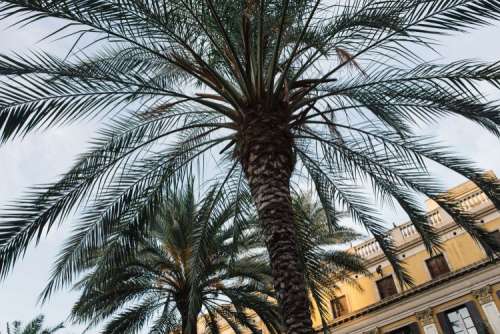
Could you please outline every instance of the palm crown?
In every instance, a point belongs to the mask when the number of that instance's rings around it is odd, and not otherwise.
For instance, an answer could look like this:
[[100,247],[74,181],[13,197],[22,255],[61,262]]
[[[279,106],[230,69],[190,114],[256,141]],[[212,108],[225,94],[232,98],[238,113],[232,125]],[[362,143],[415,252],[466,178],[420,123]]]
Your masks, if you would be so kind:
[[21,322],[17,321],[12,322],[11,324],[7,323],[6,329],[8,334],[52,334],[57,332],[64,327],[62,323],[52,328],[43,328],[45,316],[44,315],[40,315],[25,325],[23,326]]
[[[5,275],[30,243],[87,199],[78,233],[67,246],[77,254],[83,244],[102,244],[116,229],[125,224],[139,229],[143,216],[161,200],[162,190],[203,158],[216,153],[221,186],[237,197],[249,186],[266,238],[277,294],[289,332],[310,332],[310,322],[304,276],[300,270],[290,191],[291,184],[301,176],[312,181],[332,227],[338,227],[334,205],[342,206],[375,237],[403,283],[411,282],[380,219],[359,185],[360,181],[369,182],[378,197],[394,201],[406,211],[430,251],[440,244],[415,196],[421,193],[433,199],[490,253],[499,248],[451,198],[447,198],[425,167],[432,160],[474,181],[500,207],[498,184],[484,176],[481,170],[429,139],[416,136],[415,126],[422,122],[436,122],[449,114],[465,117],[499,137],[500,114],[497,104],[488,101],[479,91],[481,82],[500,85],[500,65],[466,61],[442,65],[424,62],[414,51],[416,47],[433,48],[433,37],[491,23],[500,17],[500,4],[495,0],[328,1],[294,0],[227,1],[205,0],[150,1],[146,0],[2,0],[1,14],[23,24],[54,17],[68,22],[53,35],[73,36],[75,43],[64,59],[40,51],[26,56],[2,56],[0,62],[3,89],[0,93],[0,135],[3,140],[23,136],[32,131],[102,115],[111,117],[92,146],[58,182],[35,189],[4,215],[0,233],[1,275]],[[71,255],[63,266],[71,274]],[[90,37],[91,47],[80,43]]]
[[240,232],[249,237],[244,242],[234,245],[232,218],[233,206],[221,197],[211,193],[200,201],[196,201],[192,184],[175,193],[157,210],[147,233],[136,240],[132,249],[127,246],[128,235],[126,229],[115,241],[96,251],[91,259],[79,258],[78,267],[82,272],[91,269],[74,287],[82,290],[81,296],[73,308],[72,316],[76,321],[95,325],[109,318],[102,333],[135,333],[148,324],[148,333],[198,333],[197,319],[204,319],[205,332],[219,333],[223,322],[237,334],[246,329],[256,334],[257,328],[251,317],[258,316],[272,334],[280,331],[281,320],[273,295],[269,265],[261,255],[245,254],[258,238],[250,229]]

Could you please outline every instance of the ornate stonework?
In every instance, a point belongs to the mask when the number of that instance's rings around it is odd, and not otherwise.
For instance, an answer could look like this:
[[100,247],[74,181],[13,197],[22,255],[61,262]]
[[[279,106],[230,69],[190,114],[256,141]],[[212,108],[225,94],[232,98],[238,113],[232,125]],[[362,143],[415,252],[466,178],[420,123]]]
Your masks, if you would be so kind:
[[424,326],[432,324],[434,324],[434,319],[432,314],[432,310],[433,309],[429,308],[422,311],[416,313],[416,317],[419,322]]
[[485,287],[475,290],[472,291],[473,296],[477,299],[480,304],[485,304],[493,301],[493,297],[491,293],[491,287],[489,286],[485,286]]

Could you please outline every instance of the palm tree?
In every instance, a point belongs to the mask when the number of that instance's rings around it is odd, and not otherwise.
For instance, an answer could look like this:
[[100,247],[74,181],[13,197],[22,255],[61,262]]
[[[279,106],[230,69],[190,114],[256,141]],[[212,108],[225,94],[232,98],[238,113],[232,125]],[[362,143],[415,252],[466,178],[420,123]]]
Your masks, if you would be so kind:
[[39,315],[23,327],[21,321],[15,321],[11,324],[7,323],[6,329],[8,334],[52,334],[58,331],[64,327],[62,323],[52,328],[43,328],[44,319],[44,315]]
[[[234,207],[213,191],[197,203],[195,198],[192,182],[181,190],[173,193],[159,208],[149,224],[149,230],[130,247],[126,229],[117,240],[96,251],[91,259],[80,259],[80,271],[88,273],[73,287],[83,292],[73,308],[71,316],[76,322],[89,323],[89,328],[109,319],[102,332],[106,334],[119,333],[136,333],[150,323],[147,333],[198,333],[197,319],[203,319],[204,332],[219,333],[221,324],[226,324],[236,333],[249,332],[258,333],[258,328],[252,318],[255,314],[263,321],[270,333],[278,333],[281,326],[281,319],[273,294],[271,273],[268,264],[261,255],[245,253],[253,243],[246,242],[234,243],[232,225]],[[249,236],[247,240],[258,240],[251,230],[241,232]]]
[[[312,193],[299,192],[292,197],[292,205],[294,213],[294,221],[297,238],[297,247],[301,265],[303,269],[310,301],[313,308],[318,314],[322,324],[322,328],[325,334],[329,333],[327,322],[330,317],[329,304],[337,299],[336,294],[339,282],[343,282],[361,289],[354,278],[355,274],[370,275],[362,258],[357,255],[344,250],[346,244],[359,239],[362,235],[349,228],[344,227],[332,229],[321,203],[317,201]],[[346,212],[337,212],[337,217],[343,216]]]
[[[148,329],[150,333],[170,333],[180,329],[182,333],[198,333],[197,320],[205,327],[204,332],[219,333],[221,325],[226,324],[237,334],[246,329],[254,333],[260,332],[252,318],[256,314],[271,333],[277,333],[282,327],[272,288],[270,267],[258,250],[264,244],[260,227],[252,216],[247,218],[244,231],[238,231],[246,237],[235,245],[231,211],[236,203],[227,203],[223,197],[211,193],[200,202],[196,204],[192,183],[183,191],[174,193],[160,208],[149,225],[151,230],[137,241],[131,250],[122,243],[130,241],[130,236],[126,236],[119,242],[107,245],[88,260],[80,259],[80,271],[91,271],[73,287],[83,292],[73,308],[71,316],[76,322],[88,323],[90,327],[110,318],[102,333],[135,333],[149,322],[153,324]],[[330,247],[357,239],[361,236],[349,229],[329,231],[325,215],[320,205],[311,198],[310,194],[301,194],[293,198],[296,225],[301,261],[305,271],[312,304],[314,304],[324,325],[328,318],[328,304],[335,296],[335,289],[340,281],[356,284],[351,278],[353,274],[367,274],[363,261],[356,255]],[[207,208],[213,208],[214,215],[206,215]]]
[[[46,52],[1,56],[0,137],[3,141],[24,136],[28,133],[100,116],[107,119],[92,146],[58,182],[36,188],[3,214],[0,236],[1,276],[5,276],[30,244],[78,207],[84,211],[76,236],[71,238],[66,248],[68,256],[59,260],[53,279],[57,287],[74,274],[72,263],[84,244],[98,246],[125,224],[138,229],[143,216],[160,202],[163,189],[198,164],[199,170],[216,170],[221,189],[237,198],[245,186],[250,189],[266,239],[276,291],[288,333],[311,333],[311,324],[308,298],[294,226],[291,193],[294,184],[307,180],[313,183],[332,228],[339,226],[334,206],[340,206],[373,235],[403,283],[412,283],[372,202],[370,189],[383,201],[391,201],[405,210],[431,252],[440,243],[420,206],[417,193],[433,199],[491,255],[499,246],[447,195],[426,167],[431,160],[473,181],[500,207],[499,184],[484,175],[482,170],[432,140],[418,135],[418,125],[437,123],[450,115],[464,117],[500,137],[500,115],[498,105],[481,95],[482,84],[500,86],[500,64],[465,60],[443,65],[429,62],[417,51],[433,49],[437,37],[486,25],[500,19],[500,3],[496,0],[353,0],[343,1],[309,0],[154,0],[1,0],[0,17],[11,18],[22,26],[54,17],[65,24],[48,37],[70,37],[74,43],[63,58]],[[205,159],[217,157],[207,165]]]

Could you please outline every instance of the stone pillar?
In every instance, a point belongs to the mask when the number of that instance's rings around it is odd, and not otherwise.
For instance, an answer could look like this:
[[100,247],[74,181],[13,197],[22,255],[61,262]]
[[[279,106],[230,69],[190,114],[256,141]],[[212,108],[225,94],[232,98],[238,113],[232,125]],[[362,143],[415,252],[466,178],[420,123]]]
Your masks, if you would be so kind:
[[427,309],[416,313],[416,317],[422,326],[425,334],[438,334],[438,331],[432,315],[432,310],[429,308]]
[[500,314],[491,294],[491,286],[487,286],[480,289],[472,291],[473,296],[474,296],[481,306],[483,310],[486,315],[488,323],[490,327],[494,334],[500,334]]

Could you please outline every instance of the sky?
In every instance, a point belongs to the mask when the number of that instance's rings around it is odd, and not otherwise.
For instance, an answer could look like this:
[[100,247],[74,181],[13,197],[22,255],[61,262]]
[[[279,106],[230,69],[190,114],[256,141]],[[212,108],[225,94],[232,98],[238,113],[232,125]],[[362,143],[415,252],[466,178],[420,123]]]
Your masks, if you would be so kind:
[[[0,145],[0,208],[20,197],[28,186],[53,181],[71,165],[78,153],[83,151],[88,141],[99,124],[92,123],[81,123],[74,125],[31,135],[21,141],[19,140]],[[47,325],[54,325],[66,318],[77,294],[73,292],[60,292],[44,305],[37,304],[37,298],[48,279],[52,262],[71,226],[71,219],[58,229],[54,229],[36,248],[30,248],[25,257],[15,268],[5,281],[0,281],[0,333],[5,329],[5,322],[17,320],[27,321],[41,313],[46,314]],[[445,143],[452,144],[457,152],[476,161],[481,168],[494,170],[500,176],[500,148],[498,140],[465,120],[454,119],[443,124],[422,129],[423,133],[434,135]],[[471,58],[489,61],[500,60],[500,44],[498,40],[500,29],[500,22],[498,27],[486,27],[468,34],[444,38],[439,48],[440,56],[434,56],[441,63],[459,59]],[[32,25],[22,29],[14,28],[7,29],[8,22],[0,22],[0,53],[9,53],[14,51],[25,53],[31,49],[47,48],[51,52],[62,54],[68,47],[68,42],[36,42],[45,34],[53,30],[55,25],[49,22]],[[453,186],[463,181],[459,176],[440,170],[436,170],[444,185]],[[396,223],[406,219],[400,213],[384,210],[385,218]],[[61,334],[80,333],[82,326],[68,326]],[[499,98],[500,94],[488,92],[494,97]],[[92,330],[88,333],[98,332]]]

